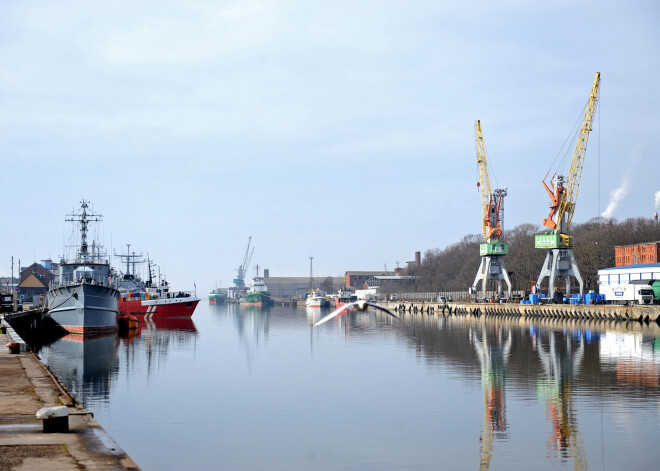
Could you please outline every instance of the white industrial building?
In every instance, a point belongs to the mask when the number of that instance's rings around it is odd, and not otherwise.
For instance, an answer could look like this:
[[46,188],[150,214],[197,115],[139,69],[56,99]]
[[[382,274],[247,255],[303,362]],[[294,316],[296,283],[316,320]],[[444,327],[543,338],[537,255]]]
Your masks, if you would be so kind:
[[660,263],[650,263],[648,264],[639,264],[608,268],[598,270],[598,279],[599,285],[627,284],[632,281],[649,280],[660,280]]
[[606,301],[621,304],[653,304],[655,300],[654,290],[650,287],[660,280],[660,263],[628,265],[598,270],[599,294],[604,295]]

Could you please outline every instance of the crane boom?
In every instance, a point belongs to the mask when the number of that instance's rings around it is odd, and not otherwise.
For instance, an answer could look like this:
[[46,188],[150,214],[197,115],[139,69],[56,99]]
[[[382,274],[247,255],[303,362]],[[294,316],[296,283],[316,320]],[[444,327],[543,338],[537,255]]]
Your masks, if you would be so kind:
[[475,121],[475,141],[477,161],[479,167],[480,177],[479,185],[481,190],[483,235],[485,242],[497,241],[502,235],[503,203],[503,197],[507,195],[507,188],[491,190],[487,161],[481,127],[480,120]]
[[489,222],[489,213],[491,194],[490,181],[481,127],[480,120],[475,121],[475,143],[477,160],[480,176],[480,185],[482,208],[482,219],[484,240],[488,240],[489,234],[488,236],[489,230],[488,226]]
[[244,281],[248,267],[251,257],[250,252],[251,236],[249,236],[248,242],[246,250],[242,264],[237,268],[237,277],[233,281],[236,286],[240,287],[244,287]]
[[[575,209],[582,171],[586,154],[586,149],[595,111],[597,105],[600,80],[600,73],[597,71],[593,84],[590,96],[588,101],[577,141],[568,176],[565,183],[561,175],[556,177],[556,185],[551,181],[552,191],[543,180],[543,184],[551,199],[550,214],[543,222],[545,226],[553,230],[555,234],[568,234]],[[563,237],[568,244],[572,245],[569,238]]]
[[592,124],[595,110],[597,105],[600,80],[600,73],[597,71],[593,84],[591,92],[584,116],[569,172],[563,197],[559,206],[557,217],[559,222],[565,214],[566,216],[565,231],[569,232],[579,188],[589,134],[592,128]]

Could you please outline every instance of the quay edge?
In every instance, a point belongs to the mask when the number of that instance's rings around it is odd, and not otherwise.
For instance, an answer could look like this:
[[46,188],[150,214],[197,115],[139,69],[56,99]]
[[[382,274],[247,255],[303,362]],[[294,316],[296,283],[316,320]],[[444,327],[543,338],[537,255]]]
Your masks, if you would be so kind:
[[660,324],[660,305],[648,306],[583,305],[556,304],[536,305],[525,305],[509,303],[498,304],[494,303],[463,303],[451,302],[446,304],[425,302],[384,302],[378,303],[393,311],[411,313],[425,314],[464,315],[502,317],[515,317],[535,319],[570,319],[593,320],[606,320],[620,322],[629,322],[633,321]]
[[[94,418],[92,413],[84,409],[47,367],[41,363],[36,355],[25,351],[11,352],[6,344],[19,341],[13,332],[11,338],[3,331],[9,331],[5,322],[5,328],[0,335],[0,395],[3,399],[0,403],[0,469],[49,469],[68,470],[93,469],[116,470],[140,470],[137,465],[114,441]],[[42,421],[36,418],[36,413],[43,407],[63,406],[68,408],[69,433],[44,433]]]

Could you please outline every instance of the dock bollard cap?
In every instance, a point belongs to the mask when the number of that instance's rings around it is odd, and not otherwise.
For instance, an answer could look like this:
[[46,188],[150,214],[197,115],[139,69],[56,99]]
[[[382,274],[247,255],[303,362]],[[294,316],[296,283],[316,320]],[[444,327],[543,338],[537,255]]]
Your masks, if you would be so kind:
[[37,419],[43,420],[48,419],[62,417],[68,417],[69,413],[67,406],[54,406],[52,407],[44,407],[38,410],[36,414]]

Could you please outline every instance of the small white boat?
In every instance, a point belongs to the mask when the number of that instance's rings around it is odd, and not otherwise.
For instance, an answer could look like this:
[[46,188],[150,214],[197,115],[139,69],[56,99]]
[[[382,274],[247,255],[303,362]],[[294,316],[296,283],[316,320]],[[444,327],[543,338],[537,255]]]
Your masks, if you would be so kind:
[[330,304],[324,292],[320,290],[310,290],[307,297],[306,302],[306,307],[321,308],[325,307],[329,307]]

